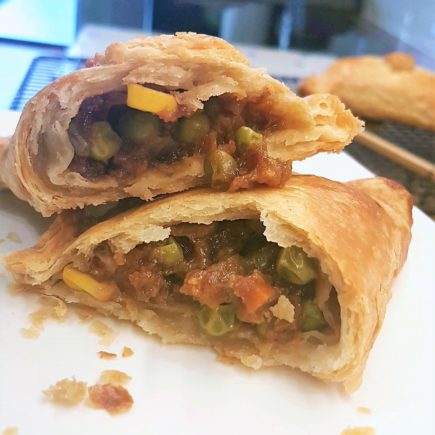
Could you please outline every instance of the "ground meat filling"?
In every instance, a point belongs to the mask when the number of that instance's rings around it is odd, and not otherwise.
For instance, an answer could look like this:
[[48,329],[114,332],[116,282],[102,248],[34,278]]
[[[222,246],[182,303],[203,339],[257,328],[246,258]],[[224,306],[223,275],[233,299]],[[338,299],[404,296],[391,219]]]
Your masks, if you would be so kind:
[[[266,240],[261,222],[250,220],[221,221],[210,225],[194,224],[181,224],[171,227],[171,236],[164,241],[138,245],[125,255],[115,251],[107,241],[95,248],[92,259],[84,271],[75,270],[69,266],[65,268],[63,277],[68,286],[86,291],[100,300],[108,300],[123,297],[133,300],[145,307],[161,307],[165,309],[187,304],[198,329],[209,336],[216,337],[248,330],[259,338],[284,342],[292,339],[295,335],[312,331],[332,336],[337,334],[339,323],[339,308],[335,291],[320,270],[317,260],[309,257],[301,248],[295,246],[284,248]],[[106,287],[111,291],[105,297],[100,291]]]
[[[207,183],[213,188],[235,190],[251,187],[256,184],[264,184],[274,186],[282,185],[291,174],[291,165],[272,158],[268,154],[260,131],[265,131],[274,127],[274,120],[266,120],[256,111],[252,102],[239,101],[228,95],[212,98],[204,103],[204,109],[193,113],[187,113],[179,104],[170,117],[167,112],[152,113],[127,106],[127,91],[121,90],[87,98],[82,104],[78,113],[71,121],[68,131],[69,137],[75,151],[74,157],[69,166],[70,171],[79,173],[84,178],[95,181],[107,175],[115,177],[122,183],[127,183],[138,177],[148,168],[171,164],[185,157],[201,154],[205,157],[204,170]],[[157,93],[157,101],[161,94],[166,98],[169,94],[151,87],[140,87]]]

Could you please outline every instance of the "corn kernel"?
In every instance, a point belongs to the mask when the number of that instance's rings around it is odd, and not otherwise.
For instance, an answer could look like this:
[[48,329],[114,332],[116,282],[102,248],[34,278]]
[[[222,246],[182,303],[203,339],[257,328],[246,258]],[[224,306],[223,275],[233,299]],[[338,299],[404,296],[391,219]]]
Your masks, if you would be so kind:
[[158,91],[136,84],[127,84],[127,106],[141,111],[155,113],[157,114],[163,112],[174,112],[177,107],[177,101],[173,95]]
[[72,289],[86,292],[99,301],[104,302],[111,300],[115,297],[119,290],[115,283],[111,282],[100,282],[96,280],[88,274],[79,271],[68,265],[63,270],[63,280],[66,285]]

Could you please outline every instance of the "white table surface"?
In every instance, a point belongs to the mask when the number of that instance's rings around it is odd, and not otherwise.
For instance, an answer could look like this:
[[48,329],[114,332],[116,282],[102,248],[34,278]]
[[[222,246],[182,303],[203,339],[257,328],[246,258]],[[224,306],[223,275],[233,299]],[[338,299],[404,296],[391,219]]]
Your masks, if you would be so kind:
[[[119,333],[113,344],[107,348],[98,344],[99,338],[88,331],[88,327],[72,315],[65,323],[48,322],[38,340],[24,339],[19,330],[29,324],[27,316],[38,307],[34,296],[27,294],[12,296],[7,290],[7,277],[0,278],[0,431],[7,427],[17,426],[20,435],[35,434],[190,434],[310,434],[338,435],[345,427],[366,426],[375,428],[378,435],[419,434],[435,434],[435,293],[434,264],[435,227],[432,221],[418,210],[414,209],[413,236],[406,265],[394,284],[393,297],[388,307],[384,325],[370,355],[361,388],[348,397],[337,386],[324,384],[296,371],[269,369],[255,372],[219,363],[212,351],[188,346],[165,346],[125,323],[103,320]],[[44,400],[41,391],[61,378],[73,376],[94,384],[102,370],[110,368],[119,369],[133,376],[129,389],[136,403],[129,413],[116,417],[82,406],[70,409],[56,407]],[[47,222],[8,192],[0,192],[0,240],[10,231],[18,232],[23,242],[18,243],[7,240],[0,244],[0,255],[33,244]],[[370,176],[369,172],[345,154],[335,155],[321,155],[295,165],[295,170],[326,176],[342,181]],[[103,361],[95,353],[100,349],[118,353],[126,344],[136,351],[132,358]],[[18,114],[0,112],[0,135],[12,133]],[[372,414],[366,415],[356,411],[361,405],[370,408]]]

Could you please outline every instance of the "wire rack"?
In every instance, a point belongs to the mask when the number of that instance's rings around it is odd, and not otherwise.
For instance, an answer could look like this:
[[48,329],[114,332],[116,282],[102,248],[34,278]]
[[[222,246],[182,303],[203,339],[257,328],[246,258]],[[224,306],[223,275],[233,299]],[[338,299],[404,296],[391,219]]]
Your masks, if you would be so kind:
[[41,57],[36,57],[32,62],[9,109],[14,110],[21,111],[28,100],[36,94],[41,89],[60,77],[76,70],[84,66],[86,60],[77,58],[65,58],[43,56]]
[[[346,148],[346,151],[375,174],[390,178],[402,184],[413,193],[415,202],[418,206],[435,219],[435,183],[421,177],[371,150],[355,142]],[[26,102],[42,88],[60,77],[84,66],[86,59],[54,57],[44,56],[35,58],[32,63],[11,105],[11,110],[22,110]],[[435,161],[435,133],[391,122],[367,122],[365,127],[378,135],[430,161]],[[298,85],[299,79],[285,76],[277,76],[276,78],[296,92]]]

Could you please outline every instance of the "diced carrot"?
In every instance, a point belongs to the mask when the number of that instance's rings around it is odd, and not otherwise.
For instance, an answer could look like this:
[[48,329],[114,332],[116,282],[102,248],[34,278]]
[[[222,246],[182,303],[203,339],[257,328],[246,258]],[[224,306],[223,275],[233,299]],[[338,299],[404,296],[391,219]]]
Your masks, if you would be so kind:
[[268,283],[266,281],[261,273],[256,270],[252,275],[238,278],[234,286],[234,294],[240,298],[247,312],[253,314],[270,302],[277,296],[276,290]]

